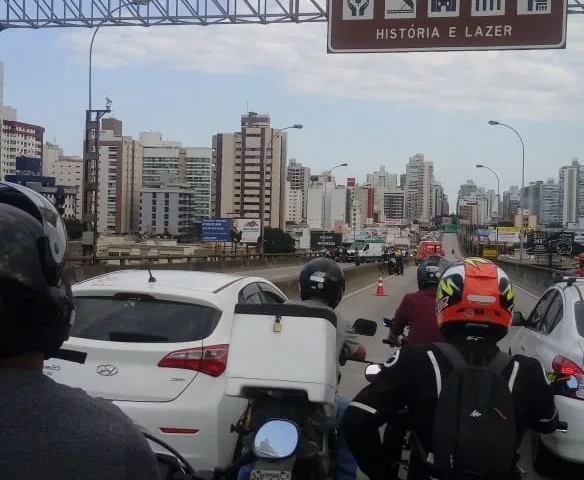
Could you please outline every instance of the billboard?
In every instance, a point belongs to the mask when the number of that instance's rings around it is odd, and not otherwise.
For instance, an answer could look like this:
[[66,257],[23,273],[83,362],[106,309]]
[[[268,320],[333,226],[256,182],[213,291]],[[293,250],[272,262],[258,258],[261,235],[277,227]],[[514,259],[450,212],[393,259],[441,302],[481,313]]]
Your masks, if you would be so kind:
[[549,49],[566,48],[568,0],[368,0],[364,2],[328,0],[328,53],[352,53],[431,51]]
[[310,231],[310,249],[315,250],[326,249],[341,245],[343,237],[341,233],[330,232],[324,231]]
[[260,218],[239,218],[232,220],[231,230],[235,241],[239,237],[239,242],[246,243],[256,244],[260,235]]
[[201,242],[231,242],[230,230],[231,226],[231,219],[223,218],[204,218],[201,222]]
[[203,218],[201,225],[201,242],[247,243],[256,244],[260,233],[260,219],[240,218],[235,219],[225,218]]

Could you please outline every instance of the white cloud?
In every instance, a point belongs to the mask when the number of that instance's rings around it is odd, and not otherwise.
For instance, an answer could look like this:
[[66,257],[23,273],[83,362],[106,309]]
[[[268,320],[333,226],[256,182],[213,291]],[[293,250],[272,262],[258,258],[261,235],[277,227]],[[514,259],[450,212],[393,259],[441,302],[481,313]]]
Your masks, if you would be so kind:
[[[293,92],[414,105],[445,111],[473,112],[478,111],[506,118],[521,118],[547,120],[573,120],[583,118],[584,91],[581,80],[584,76],[584,21],[570,18],[567,50],[513,52],[509,51],[389,54],[326,54],[326,24],[231,25],[202,27],[181,26],[144,28],[140,27],[104,28],[98,35],[94,50],[94,66],[105,68],[152,65],[161,68],[208,72],[221,74],[240,73],[257,74],[258,70],[281,72],[289,91]],[[74,30],[60,34],[59,43],[86,63],[90,31]]]

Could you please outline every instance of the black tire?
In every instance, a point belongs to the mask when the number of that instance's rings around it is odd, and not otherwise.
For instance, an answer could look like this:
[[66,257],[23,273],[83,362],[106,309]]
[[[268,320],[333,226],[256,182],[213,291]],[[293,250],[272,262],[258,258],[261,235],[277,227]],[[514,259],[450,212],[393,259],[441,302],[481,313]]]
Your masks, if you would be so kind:
[[533,470],[539,475],[544,476],[550,476],[552,477],[558,473],[558,466],[559,460],[543,443],[539,434],[532,433],[531,449]]

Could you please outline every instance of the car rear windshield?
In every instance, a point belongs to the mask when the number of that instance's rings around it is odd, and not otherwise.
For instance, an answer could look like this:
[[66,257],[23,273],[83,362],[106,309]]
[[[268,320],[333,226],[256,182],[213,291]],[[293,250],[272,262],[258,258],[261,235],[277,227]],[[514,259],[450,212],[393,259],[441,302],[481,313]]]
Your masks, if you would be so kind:
[[120,342],[161,343],[187,342],[201,340],[209,336],[216,327],[221,316],[221,311],[207,306],[154,299],[122,299],[107,297],[75,297],[75,303],[77,311],[75,324],[72,329],[71,336],[80,338]]

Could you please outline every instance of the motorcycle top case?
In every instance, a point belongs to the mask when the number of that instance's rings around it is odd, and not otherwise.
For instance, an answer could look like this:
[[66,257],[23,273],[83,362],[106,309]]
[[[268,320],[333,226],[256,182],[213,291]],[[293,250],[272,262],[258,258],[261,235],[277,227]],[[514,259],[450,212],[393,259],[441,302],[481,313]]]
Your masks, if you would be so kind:
[[277,389],[303,391],[311,402],[333,405],[337,386],[337,360],[336,335],[337,317],[332,309],[309,306],[298,302],[279,304],[236,304],[226,374],[226,392],[228,396],[247,397],[249,390],[266,389]]

